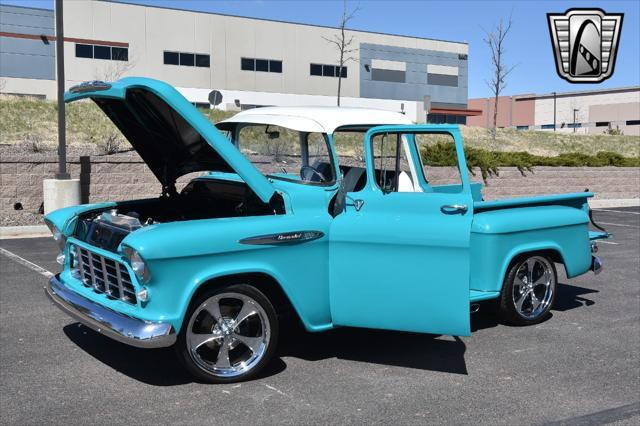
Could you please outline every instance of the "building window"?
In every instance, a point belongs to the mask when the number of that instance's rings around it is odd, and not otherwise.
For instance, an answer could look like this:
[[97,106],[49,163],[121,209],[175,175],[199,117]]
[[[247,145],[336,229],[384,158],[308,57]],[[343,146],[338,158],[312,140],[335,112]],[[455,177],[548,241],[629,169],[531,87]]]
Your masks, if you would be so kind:
[[582,127],[582,123],[568,123],[567,126],[569,128],[580,128]]
[[323,66],[319,64],[312,64],[314,63],[310,64],[310,75],[315,76],[322,76],[322,72]]
[[111,48],[112,52],[112,58],[113,60],[124,61],[128,61],[128,49],[126,48],[114,47]]
[[255,62],[255,71],[264,72],[268,72],[269,70],[268,66],[269,68],[268,60],[260,59],[256,59]]
[[269,71],[275,73],[282,73],[282,61],[272,60],[270,60],[269,63]]
[[433,85],[457,87],[458,83],[459,68],[456,66],[452,66],[431,64],[427,64],[427,82],[429,85]]
[[191,53],[181,53],[179,54],[180,60],[180,65],[183,66],[194,66],[195,64],[195,55]]
[[314,76],[337,77],[347,78],[347,67],[342,66],[341,70],[339,66],[324,64],[318,64],[310,63],[310,75]]
[[375,81],[380,81],[393,82],[404,83],[406,80],[406,71],[392,70],[380,69],[372,68],[371,73],[371,79]]
[[179,54],[176,52],[171,52],[165,51],[164,54],[164,64],[169,65],[179,65]]
[[245,58],[241,58],[241,70],[250,71],[255,71],[255,59]]
[[516,126],[516,130],[521,131],[528,130],[529,128],[529,126],[527,125],[519,125],[521,126]]
[[107,46],[101,46],[95,45],[93,51],[94,49],[94,58],[97,59],[101,59],[110,60],[111,58],[111,47]]
[[273,73],[282,73],[282,61],[280,60],[259,59],[251,58],[241,58],[241,70],[248,71],[270,72]]
[[626,123],[626,125],[630,126],[633,125],[640,125],[640,120],[627,120]]
[[448,86],[457,87],[458,85],[458,76],[450,75],[435,74],[427,73],[427,84],[432,85]]
[[76,44],[76,57],[85,58],[93,58],[93,47],[92,45],[80,44]]
[[545,129],[546,130],[550,129],[554,129],[554,124],[543,124],[545,125],[541,125],[541,129]]
[[609,127],[610,123],[611,122],[596,122],[596,127]]
[[75,48],[75,55],[79,58],[89,58],[107,60],[124,61],[128,61],[128,48],[122,47],[84,44],[76,43]]
[[427,122],[431,124],[466,124],[466,116],[460,115],[443,114],[433,113],[429,113],[427,116]]
[[210,55],[199,54],[195,54],[195,66],[198,67],[204,67],[209,68],[210,66]]
[[402,83],[406,83],[406,63],[404,62],[393,61],[378,59],[371,59],[371,80],[378,81]]
[[322,75],[325,76],[331,77],[335,77],[335,66],[331,65],[323,65],[322,68]]
[[203,67],[210,68],[210,55],[204,54],[196,54],[188,52],[179,52],[163,51],[163,63],[166,65],[174,65]]

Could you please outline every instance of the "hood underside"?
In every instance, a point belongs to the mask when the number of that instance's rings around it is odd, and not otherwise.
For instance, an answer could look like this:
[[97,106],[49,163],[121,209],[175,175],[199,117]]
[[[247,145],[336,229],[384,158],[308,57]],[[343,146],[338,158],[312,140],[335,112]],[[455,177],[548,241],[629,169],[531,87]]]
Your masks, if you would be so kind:
[[165,191],[172,189],[178,177],[194,172],[212,171],[237,173],[264,202],[269,202],[275,191],[269,181],[192,105],[178,92],[168,84],[155,80],[143,78],[126,78],[116,82],[99,85],[83,85],[64,96],[66,102],[84,98],[91,98],[115,124],[162,184]]

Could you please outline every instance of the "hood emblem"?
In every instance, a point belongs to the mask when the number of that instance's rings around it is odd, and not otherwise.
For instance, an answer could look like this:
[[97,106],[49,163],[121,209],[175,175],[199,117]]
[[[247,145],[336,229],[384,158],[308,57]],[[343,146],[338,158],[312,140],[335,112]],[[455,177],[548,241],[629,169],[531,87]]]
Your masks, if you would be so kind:
[[623,14],[608,14],[600,9],[569,9],[563,14],[551,13],[547,14],[557,71],[560,77],[572,83],[599,83],[609,78],[613,74],[623,17]]

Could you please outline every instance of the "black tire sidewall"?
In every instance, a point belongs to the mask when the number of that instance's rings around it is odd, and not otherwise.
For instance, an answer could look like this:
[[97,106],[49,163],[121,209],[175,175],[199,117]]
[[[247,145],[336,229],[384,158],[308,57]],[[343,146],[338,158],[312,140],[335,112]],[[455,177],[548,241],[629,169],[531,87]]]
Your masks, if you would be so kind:
[[[182,363],[189,373],[199,380],[206,383],[232,383],[250,380],[260,373],[273,357],[276,351],[279,334],[279,327],[278,318],[274,307],[266,295],[250,284],[239,283],[230,285],[212,287],[203,292],[191,302],[186,314],[174,348]],[[220,377],[208,373],[197,365],[190,355],[186,337],[189,322],[196,309],[206,300],[218,294],[228,292],[240,293],[255,300],[265,311],[270,328],[270,338],[265,353],[258,363],[249,371],[234,377]]]
[[[503,283],[503,287],[500,300],[500,316],[502,320],[512,325],[524,326],[537,324],[546,320],[551,314],[551,310],[555,301],[557,290],[557,271],[554,262],[547,256],[540,254],[533,253],[527,255],[521,256],[515,261],[511,263],[507,274]],[[513,283],[517,271],[523,263],[531,257],[537,257],[544,258],[551,266],[553,276],[552,291],[552,296],[549,304],[543,314],[533,319],[524,318],[518,313],[513,302]]]

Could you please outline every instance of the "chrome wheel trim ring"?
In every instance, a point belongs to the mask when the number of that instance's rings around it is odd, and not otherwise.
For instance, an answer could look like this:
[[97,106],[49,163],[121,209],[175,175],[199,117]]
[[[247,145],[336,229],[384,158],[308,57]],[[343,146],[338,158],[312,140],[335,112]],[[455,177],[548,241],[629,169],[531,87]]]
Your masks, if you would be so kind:
[[[270,339],[271,331],[267,314],[260,304],[252,298],[240,293],[228,292],[212,296],[200,305],[192,314],[186,332],[186,341],[188,353],[196,365],[208,374],[220,377],[235,377],[246,373],[256,366],[265,355]],[[209,333],[194,333],[194,326],[197,319],[204,310],[215,321]],[[240,310],[234,318],[221,313],[220,304],[222,300],[233,300],[242,302]],[[240,334],[239,329],[247,321],[255,321],[259,321],[261,332],[256,336],[247,336]],[[239,347],[250,353],[246,359],[232,360],[229,352]],[[201,348],[204,344],[217,353],[215,361],[201,353]]]
[[553,297],[553,293],[555,284],[555,277],[551,263],[546,258],[538,256],[532,256],[521,263],[516,272],[512,284],[512,299],[516,312],[522,317],[529,320],[535,319],[547,312]]

